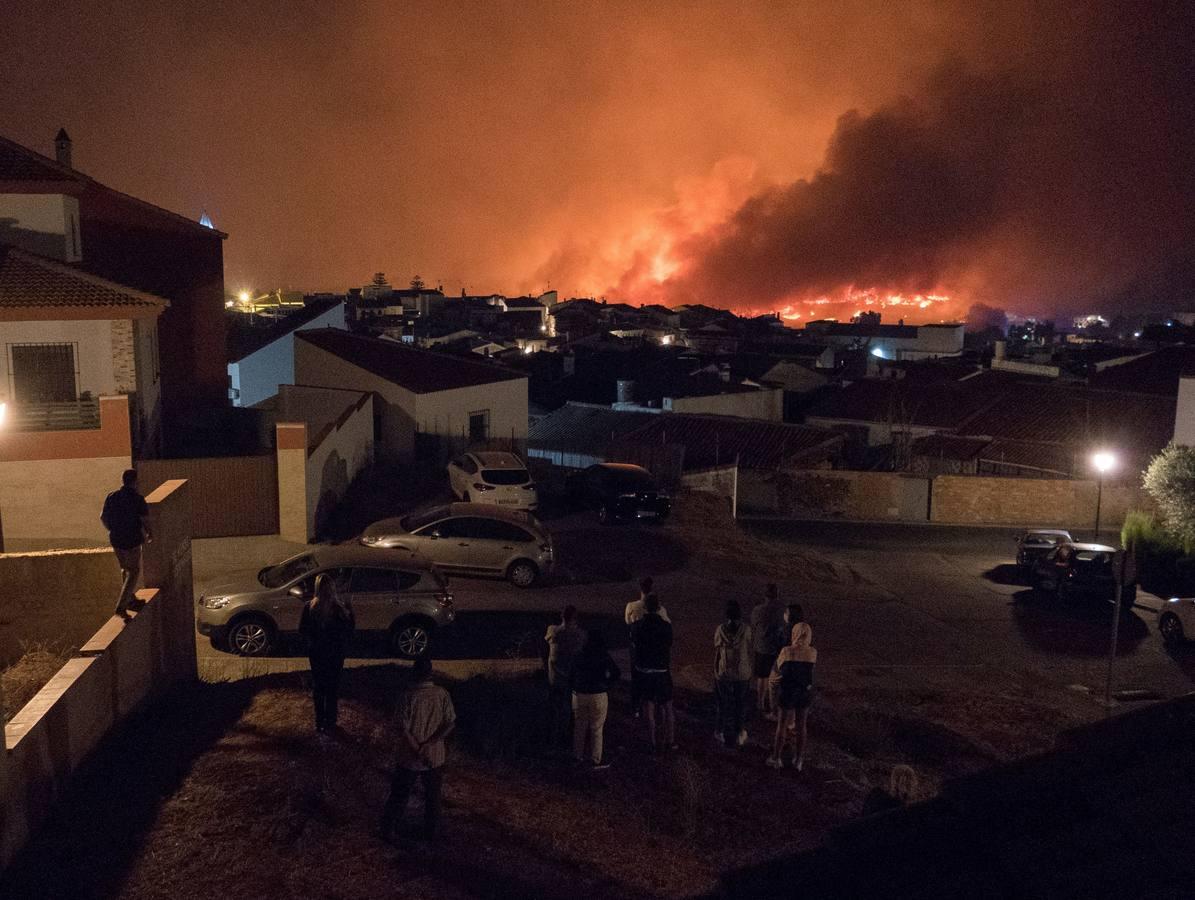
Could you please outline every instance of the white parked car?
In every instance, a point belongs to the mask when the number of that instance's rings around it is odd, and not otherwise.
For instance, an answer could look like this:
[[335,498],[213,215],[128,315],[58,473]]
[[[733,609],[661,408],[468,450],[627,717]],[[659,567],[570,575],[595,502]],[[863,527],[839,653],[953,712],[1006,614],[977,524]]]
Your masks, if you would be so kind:
[[515,510],[535,510],[538,506],[538,491],[524,463],[516,454],[497,451],[477,451],[466,453],[452,460],[447,468],[452,492],[460,501],[494,505]]
[[1170,646],[1177,646],[1189,641],[1195,640],[1195,598],[1171,598],[1163,604],[1159,611],[1158,627],[1165,643]]

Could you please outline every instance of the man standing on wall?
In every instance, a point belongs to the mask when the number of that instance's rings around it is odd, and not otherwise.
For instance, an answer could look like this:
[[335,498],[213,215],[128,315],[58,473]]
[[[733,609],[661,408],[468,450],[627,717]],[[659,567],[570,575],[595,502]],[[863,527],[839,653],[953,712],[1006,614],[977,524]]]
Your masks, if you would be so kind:
[[128,607],[133,598],[140,574],[142,543],[152,540],[148,522],[148,507],[144,498],[137,490],[137,473],[135,469],[126,469],[122,475],[122,487],[106,496],[101,515],[101,521],[109,532],[110,540],[120,566],[122,575],[122,587],[114,614],[123,619],[128,620]]

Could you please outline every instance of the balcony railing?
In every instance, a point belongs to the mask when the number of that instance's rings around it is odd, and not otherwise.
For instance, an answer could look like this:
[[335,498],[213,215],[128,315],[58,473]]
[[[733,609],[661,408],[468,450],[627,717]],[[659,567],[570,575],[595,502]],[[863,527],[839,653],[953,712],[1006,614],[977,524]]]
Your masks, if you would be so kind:
[[18,432],[87,430],[100,428],[99,399],[87,399],[70,402],[41,403],[31,404],[8,404],[7,415],[7,429]]

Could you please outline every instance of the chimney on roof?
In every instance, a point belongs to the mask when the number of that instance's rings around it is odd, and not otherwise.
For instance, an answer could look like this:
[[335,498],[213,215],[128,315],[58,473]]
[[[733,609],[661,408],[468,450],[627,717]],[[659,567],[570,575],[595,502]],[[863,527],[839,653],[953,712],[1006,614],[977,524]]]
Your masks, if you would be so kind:
[[69,168],[72,167],[72,141],[64,128],[60,128],[55,138],[56,159],[58,163]]

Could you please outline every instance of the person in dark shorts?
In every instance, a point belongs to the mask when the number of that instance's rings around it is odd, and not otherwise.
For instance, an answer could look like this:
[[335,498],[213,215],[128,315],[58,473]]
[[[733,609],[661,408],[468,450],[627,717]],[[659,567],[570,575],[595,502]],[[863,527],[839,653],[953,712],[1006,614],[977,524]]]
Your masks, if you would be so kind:
[[106,496],[100,519],[109,533],[110,543],[116,555],[122,574],[122,585],[114,614],[122,619],[128,619],[128,608],[134,596],[140,574],[143,543],[152,539],[148,521],[148,507],[144,497],[137,491],[137,473],[135,469],[126,469],[122,475],[122,487]]
[[646,615],[632,626],[633,659],[651,746],[653,752],[662,749],[677,749],[675,742],[675,720],[672,695],[673,691],[670,670],[670,659],[673,636],[672,625],[661,617],[659,599],[654,593],[645,598]]
[[316,577],[313,596],[302,608],[298,632],[307,640],[312,679],[316,731],[322,734],[334,731],[337,726],[339,687],[349,640],[355,627],[355,618],[350,602],[338,592],[331,575],[324,573]]
[[772,754],[767,761],[769,768],[783,767],[783,752],[788,741],[790,728],[795,727],[793,763],[798,772],[802,770],[807,739],[807,716],[813,699],[813,675],[818,653],[811,645],[812,629],[807,623],[801,622],[793,626],[791,643],[780,652],[772,676],[779,711]]
[[784,607],[780,600],[777,585],[770,583],[765,588],[765,599],[751,610],[750,619],[753,667],[752,673],[756,691],[756,709],[761,716],[770,720],[776,718],[769,688],[769,681],[778,653],[789,642],[784,627]]

